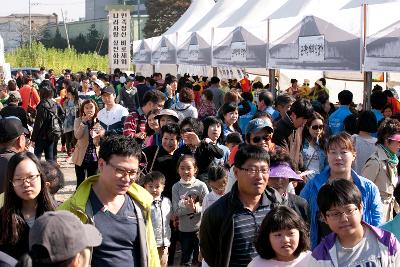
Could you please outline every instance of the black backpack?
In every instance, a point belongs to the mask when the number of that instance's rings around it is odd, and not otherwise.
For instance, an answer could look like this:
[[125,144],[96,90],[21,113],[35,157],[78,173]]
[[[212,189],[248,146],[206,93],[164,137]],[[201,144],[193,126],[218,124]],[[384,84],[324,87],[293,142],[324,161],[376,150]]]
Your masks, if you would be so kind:
[[45,108],[49,113],[50,115],[48,119],[47,128],[47,134],[48,138],[52,140],[56,140],[60,138],[63,133],[62,124],[62,122],[58,115],[54,112],[47,108]]

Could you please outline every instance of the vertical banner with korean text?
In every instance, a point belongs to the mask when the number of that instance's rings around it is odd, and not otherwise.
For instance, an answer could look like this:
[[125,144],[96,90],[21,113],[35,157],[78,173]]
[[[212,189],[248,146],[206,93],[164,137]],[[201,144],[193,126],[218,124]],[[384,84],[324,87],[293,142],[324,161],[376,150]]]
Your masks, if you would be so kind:
[[109,67],[112,73],[117,67],[123,71],[129,70],[130,60],[131,62],[130,53],[130,28],[131,24],[130,19],[130,7],[121,5],[123,6],[108,6],[106,10],[109,10]]

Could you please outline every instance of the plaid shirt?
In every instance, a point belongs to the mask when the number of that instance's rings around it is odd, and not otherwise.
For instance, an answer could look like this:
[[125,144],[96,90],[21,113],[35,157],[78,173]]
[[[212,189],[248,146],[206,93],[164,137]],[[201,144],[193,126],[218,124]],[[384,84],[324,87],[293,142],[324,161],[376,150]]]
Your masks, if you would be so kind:
[[[89,141],[88,145],[84,158],[84,162],[94,162],[98,161],[97,153],[96,150],[96,146],[94,145],[92,136],[89,134]],[[88,126],[89,132],[93,128],[94,124],[94,122],[92,121],[88,121]]]

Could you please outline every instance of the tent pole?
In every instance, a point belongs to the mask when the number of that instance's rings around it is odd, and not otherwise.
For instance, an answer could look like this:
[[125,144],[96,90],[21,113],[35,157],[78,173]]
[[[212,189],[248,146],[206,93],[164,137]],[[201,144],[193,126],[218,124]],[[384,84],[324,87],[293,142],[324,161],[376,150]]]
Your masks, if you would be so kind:
[[274,69],[268,69],[269,77],[269,83],[270,87],[269,87],[272,94],[274,98],[274,100],[277,96],[276,84],[275,79],[276,70]]
[[363,109],[366,110],[370,110],[371,108],[370,104],[370,100],[372,89],[372,72],[364,72],[364,90],[363,105]]
[[219,76],[218,75],[217,67],[213,67],[212,70],[213,68],[213,76],[215,77]]

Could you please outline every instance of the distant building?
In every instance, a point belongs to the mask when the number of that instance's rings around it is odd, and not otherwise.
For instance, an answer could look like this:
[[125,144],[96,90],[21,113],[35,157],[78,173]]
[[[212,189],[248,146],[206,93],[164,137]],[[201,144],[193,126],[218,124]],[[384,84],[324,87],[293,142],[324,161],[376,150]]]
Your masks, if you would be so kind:
[[[5,51],[11,51],[15,49],[20,46],[24,42],[29,41],[29,14],[12,14],[8,16],[4,16],[0,17],[0,34],[4,40],[4,45]],[[39,14],[31,14],[31,18],[32,36],[39,34],[41,34],[43,26],[53,23],[58,23],[58,18],[56,14],[49,15]]]
[[[139,2],[140,4],[140,15],[147,15],[147,13],[146,8],[144,4],[147,0],[85,0],[85,20],[94,20],[107,18],[108,12],[104,10],[107,5],[124,5],[122,4],[137,6]],[[135,13],[137,14],[136,10]]]

